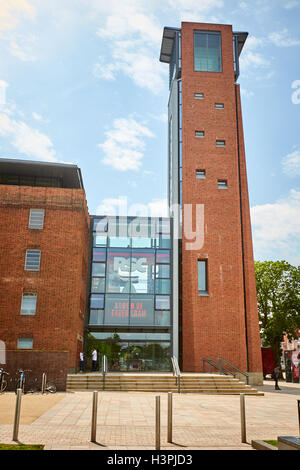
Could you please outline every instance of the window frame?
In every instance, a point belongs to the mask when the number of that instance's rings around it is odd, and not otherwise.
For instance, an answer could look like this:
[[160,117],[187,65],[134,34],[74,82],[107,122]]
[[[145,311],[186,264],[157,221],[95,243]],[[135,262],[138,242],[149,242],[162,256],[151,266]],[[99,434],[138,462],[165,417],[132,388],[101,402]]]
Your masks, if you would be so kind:
[[[37,305],[37,299],[38,295],[37,293],[23,292],[22,295],[20,311],[20,315],[25,316],[34,316],[36,315]],[[25,296],[30,297],[34,297],[35,299],[35,306],[34,313],[26,313],[22,312],[23,304],[23,300],[27,297]]]
[[[194,60],[193,68],[194,72],[211,73],[223,73],[223,54],[222,39],[222,35],[221,31],[216,31],[212,30],[208,31],[202,30],[194,30],[193,33],[193,62]],[[207,64],[206,70],[198,70],[196,67],[196,52],[195,41],[196,35],[206,35],[206,51],[208,48],[208,37],[210,36],[217,35],[219,38],[219,62],[218,66],[219,70],[208,70],[208,61]]]
[[228,181],[226,180],[218,180],[217,185],[218,183],[218,189],[223,190],[228,189]]
[[[208,276],[208,260],[199,258],[197,262],[197,271],[198,295],[201,296],[207,296],[209,295]],[[199,289],[200,285],[199,284],[199,265],[200,263],[204,263],[205,269],[205,289]]]
[[[28,228],[31,230],[42,230],[44,229],[45,209],[32,209],[31,207],[29,215],[29,219]],[[43,217],[37,218],[37,216],[34,216],[34,212],[35,214],[39,213],[43,215],[41,216]],[[34,223],[33,219],[37,219],[39,223]]]
[[204,170],[197,169],[199,170],[196,170],[196,179],[205,180],[206,178],[206,170],[202,169]]
[[[41,261],[41,250],[31,249],[27,249],[25,255],[25,263],[24,270],[27,271],[38,272],[40,271]],[[38,268],[36,269],[29,268],[28,263],[28,256],[29,252],[34,253],[39,253]]]

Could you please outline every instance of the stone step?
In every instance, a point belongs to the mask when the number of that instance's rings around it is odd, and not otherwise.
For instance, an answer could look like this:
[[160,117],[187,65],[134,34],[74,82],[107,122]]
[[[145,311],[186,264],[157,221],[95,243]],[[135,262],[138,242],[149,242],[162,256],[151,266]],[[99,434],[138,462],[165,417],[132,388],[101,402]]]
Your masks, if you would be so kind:
[[[244,393],[248,395],[259,395],[263,394],[240,380],[229,376],[224,376],[210,375],[204,376],[181,376],[180,389],[182,393],[196,393],[219,394],[237,394]],[[133,375],[122,374],[118,375],[108,375],[105,379],[105,391],[120,391],[129,392],[133,391],[140,392],[178,392],[178,388],[175,377],[170,375]],[[67,379],[67,390],[103,390],[103,378],[101,374],[96,375],[88,374],[81,375],[77,374],[70,374]]]

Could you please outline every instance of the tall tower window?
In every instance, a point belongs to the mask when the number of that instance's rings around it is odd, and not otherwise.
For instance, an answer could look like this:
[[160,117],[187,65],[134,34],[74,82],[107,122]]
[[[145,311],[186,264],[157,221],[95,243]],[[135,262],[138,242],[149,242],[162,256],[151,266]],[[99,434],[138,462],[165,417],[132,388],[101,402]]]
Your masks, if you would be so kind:
[[206,295],[208,294],[207,281],[207,260],[198,260],[198,294],[201,295]]
[[221,41],[221,34],[218,32],[210,32],[194,31],[194,70],[202,72],[222,72],[222,64]]

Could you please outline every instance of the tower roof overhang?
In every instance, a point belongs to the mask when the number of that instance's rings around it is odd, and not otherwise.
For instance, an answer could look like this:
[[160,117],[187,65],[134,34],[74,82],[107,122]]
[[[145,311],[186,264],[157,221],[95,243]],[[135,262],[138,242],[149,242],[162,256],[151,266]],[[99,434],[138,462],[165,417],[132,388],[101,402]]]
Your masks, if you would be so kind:
[[180,32],[181,30],[180,28],[164,27],[162,42],[161,47],[160,57],[160,61],[166,63],[170,63],[174,41],[175,40],[176,32]]
[[[181,30],[180,28],[164,27],[163,35],[160,54],[160,61],[164,63],[170,63],[171,59],[172,51],[176,34],[176,32],[180,32]],[[238,55],[240,56],[245,43],[248,36],[248,32],[232,32],[237,37],[238,47]]]
[[237,37],[238,53],[239,57],[242,51],[248,36],[248,32],[233,32],[233,35]]

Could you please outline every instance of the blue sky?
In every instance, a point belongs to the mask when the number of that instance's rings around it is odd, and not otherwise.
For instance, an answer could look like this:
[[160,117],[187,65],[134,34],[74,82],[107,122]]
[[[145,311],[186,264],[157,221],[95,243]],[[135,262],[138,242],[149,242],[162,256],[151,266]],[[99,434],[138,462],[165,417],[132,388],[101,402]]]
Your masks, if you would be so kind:
[[156,215],[165,212],[167,187],[167,130],[168,66],[159,62],[159,56],[163,26],[180,27],[181,20],[232,24],[235,31],[249,31],[249,37],[241,57],[241,87],[249,189],[255,256],[256,260],[285,259],[295,265],[300,263],[300,108],[300,0],[259,0],[243,1],[221,0],[75,0],[0,0],[0,157],[76,163],[82,170],[90,213],[113,213],[126,206],[130,215],[139,214]]

